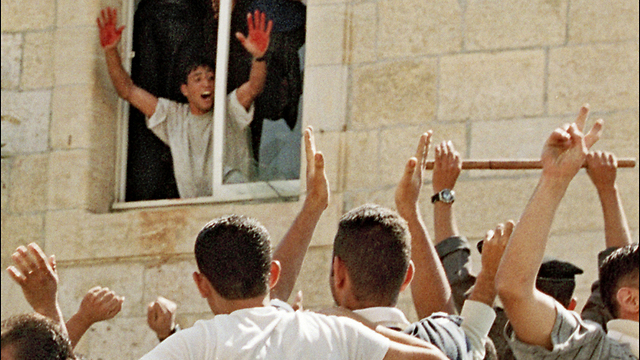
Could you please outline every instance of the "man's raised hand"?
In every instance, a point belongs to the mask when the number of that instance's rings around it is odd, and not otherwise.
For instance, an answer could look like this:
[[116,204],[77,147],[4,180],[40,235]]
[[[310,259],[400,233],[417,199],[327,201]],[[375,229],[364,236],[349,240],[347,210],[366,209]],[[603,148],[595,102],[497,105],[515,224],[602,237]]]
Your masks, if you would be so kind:
[[427,156],[433,131],[429,131],[421,135],[415,156],[410,158],[407,162],[405,170],[396,190],[395,195],[395,199],[397,210],[401,216],[405,217],[412,212],[417,212],[418,206],[418,200],[423,180]]
[[455,149],[451,141],[444,141],[435,148],[435,157],[432,180],[432,184],[434,193],[437,193],[444,189],[453,189],[462,168],[462,161],[459,154]]
[[329,189],[329,185],[326,174],[324,158],[321,152],[316,150],[313,128],[309,125],[304,132],[305,151],[307,164],[306,171],[306,179],[307,193],[306,202],[321,211],[327,208],[330,196]]
[[117,10],[114,8],[108,7],[101,10],[101,16],[96,19],[97,24],[99,28],[99,32],[101,45],[105,50],[111,49],[116,47],[121,38],[121,34],[124,28],[124,26],[117,28]]
[[274,23],[270,20],[266,23],[266,14],[256,10],[253,15],[251,13],[247,14],[248,36],[246,37],[240,32],[235,33],[237,38],[248,52],[252,55],[254,59],[262,58],[265,54],[268,48],[270,39],[270,34]]
[[149,326],[156,334],[159,340],[162,341],[168,337],[174,332],[176,325],[175,318],[177,309],[177,305],[176,303],[161,296],[158,296],[156,300],[148,305],[147,314],[147,321]]
[[588,153],[586,160],[587,164],[587,172],[598,191],[606,189],[612,189],[615,185],[617,170],[617,160],[614,154],[608,152],[598,151]]

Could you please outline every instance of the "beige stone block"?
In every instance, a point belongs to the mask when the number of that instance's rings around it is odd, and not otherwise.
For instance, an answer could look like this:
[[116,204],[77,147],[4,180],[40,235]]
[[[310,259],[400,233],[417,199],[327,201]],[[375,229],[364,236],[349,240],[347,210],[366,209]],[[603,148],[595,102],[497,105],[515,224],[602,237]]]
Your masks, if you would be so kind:
[[19,33],[17,34],[5,34],[4,29],[1,38],[1,87],[3,90],[8,89],[17,89],[20,82],[21,70],[23,35]]
[[369,129],[402,124],[410,124],[417,125],[434,119],[436,107],[437,62],[431,58],[418,61],[408,61],[388,62],[362,66],[353,69],[353,86],[352,103],[350,115],[350,129]]
[[[599,114],[596,109],[591,108],[595,113],[589,118],[594,119],[603,118],[604,122],[604,130],[599,141],[593,146],[592,150],[602,150],[612,152],[618,157],[630,157],[639,158],[639,115],[637,110],[622,111],[604,114]],[[594,122],[590,121],[587,125],[588,128]]]
[[441,59],[440,91],[438,113],[438,120],[484,120],[525,116],[534,116],[543,114],[545,53],[539,50],[514,51],[491,54],[484,53],[448,56]]
[[303,109],[305,123],[313,126],[316,132],[329,131],[341,131],[345,126],[346,120],[347,88],[348,70],[345,65],[330,65],[326,66],[316,66],[307,68],[305,75],[305,84]]
[[341,64],[344,62],[345,50],[345,26],[347,14],[347,7],[343,4],[332,4],[328,5],[307,6],[307,23],[306,46],[305,61],[307,66],[337,64]]
[[48,169],[49,162],[48,155],[38,154],[16,157],[13,164],[11,183],[12,187],[10,202],[11,204],[11,211],[16,213],[27,212],[42,211],[47,209]]
[[638,43],[634,41],[622,43],[568,47],[552,49],[549,54],[548,97],[548,111],[552,114],[574,113],[582,103],[589,102],[593,110],[601,111],[637,108],[639,95],[638,90]]
[[36,90],[32,91],[17,92],[13,91],[2,91],[1,96],[2,130],[1,137],[3,146],[2,151],[4,156],[9,156],[19,154],[41,152],[46,151],[48,147],[49,135],[48,130],[50,121],[52,90]]
[[8,210],[9,194],[11,190],[11,175],[13,163],[13,159],[9,158],[4,158],[3,155],[1,162],[1,208],[3,212]]
[[49,31],[45,32],[26,33],[25,37],[23,55],[21,85],[22,89],[39,89],[52,87],[54,82],[53,65],[53,32]]
[[206,312],[211,311],[205,299],[201,298],[200,294],[193,280],[192,276],[193,272],[198,271],[197,265],[193,256],[189,260],[175,261],[151,265],[146,268],[144,274],[144,286],[143,305],[146,315],[146,305],[154,301],[158,296],[162,296],[173,301],[178,305],[178,309],[188,311],[189,313]]
[[[34,311],[25,299],[20,286],[12,280],[7,271],[2,271],[0,275],[1,277],[1,282],[2,286],[0,287],[1,295],[0,299],[1,303],[0,308],[3,321],[11,316],[32,312]],[[4,236],[3,238],[3,253],[4,251]],[[3,269],[6,268],[3,261]]]
[[438,1],[410,0],[384,0],[379,2],[379,32],[378,51],[383,58],[389,58],[430,54],[455,52],[461,50],[463,39],[462,9],[459,2],[454,0]]
[[50,131],[51,137],[51,146],[55,149],[63,149],[88,148],[91,144],[91,124],[92,118],[91,110],[93,98],[90,85],[80,84],[81,85],[59,86],[55,87],[53,91],[52,108],[52,119]]
[[[342,191],[343,186],[344,158],[345,136],[345,132],[337,132],[333,131],[329,132],[317,131],[314,125],[314,135],[317,150],[323,153],[325,161],[325,170],[331,192],[333,193]],[[303,163],[301,167],[301,174],[306,174],[306,162],[303,148],[302,159]],[[301,179],[301,192],[306,191],[306,181],[304,175]]]
[[144,266],[140,263],[125,261],[121,261],[109,263],[87,263],[79,265],[59,261],[56,250],[47,249],[47,254],[56,254],[56,258],[59,262],[58,269],[60,284],[58,292],[60,305],[63,314],[67,319],[77,311],[83,298],[89,290],[96,286],[106,287],[118,294],[125,297],[121,312],[116,316],[121,317],[146,316],[146,305],[143,301],[143,290],[144,286],[143,277]]
[[87,203],[87,210],[96,213],[105,213],[109,211],[115,198],[115,153],[111,151],[92,150],[90,154],[90,168]]
[[332,245],[319,247],[311,247],[306,256],[298,279],[290,297],[288,300],[292,301],[299,290],[303,291],[303,304],[305,309],[314,310],[322,309],[334,305],[329,283],[329,279],[332,257]]
[[378,31],[376,22],[371,20],[377,18],[377,3],[366,2],[350,4],[348,8],[347,31],[347,40],[346,55],[348,63],[354,63],[371,62],[377,60],[377,35]]
[[86,203],[89,180],[89,152],[86,150],[71,150],[67,151],[56,151],[50,153],[48,175],[49,180],[48,193],[48,199],[49,209],[61,209],[82,208]]
[[56,86],[79,84],[89,84],[96,80],[96,61],[105,61],[98,57],[103,55],[99,44],[97,26],[86,26],[88,27],[68,28],[57,28],[54,35],[54,74]]
[[85,0],[81,1],[65,0],[60,0],[57,4],[57,28],[85,26],[95,26],[97,17],[99,16],[101,9],[109,6],[118,9],[119,24],[125,24],[125,14],[122,6],[123,0]]
[[597,0],[579,0],[572,1],[569,14],[569,43],[583,43],[605,41],[637,40],[638,36],[639,6],[637,1],[629,0],[617,0],[613,1]]
[[[377,186],[377,182],[376,175],[379,171],[379,133],[376,131],[369,131],[365,132],[346,132],[345,157],[345,167],[346,171],[345,178],[345,191],[354,189],[371,188]],[[363,156],[367,159],[363,162]]]
[[15,32],[29,30],[39,30],[49,28],[54,25],[56,3],[49,0],[29,0],[25,1],[19,0],[2,0],[1,6],[2,32]]
[[1,221],[2,253],[2,269],[5,269],[12,264],[11,256],[18,246],[25,245],[34,242],[42,246],[45,240],[43,231],[44,225],[43,214],[10,215],[3,212]]
[[566,35],[566,16],[568,0],[551,1],[545,0],[523,1],[512,0],[506,1],[483,1],[473,0],[468,3],[465,18],[465,47],[469,50],[515,48],[538,46],[559,45],[564,43]]
[[122,317],[119,315],[110,320],[96,323],[87,331],[75,349],[75,352],[81,354],[90,359],[136,359],[140,358],[158,345],[158,340],[155,334],[147,325],[146,320],[146,316],[130,317]]
[[395,209],[395,187],[390,186],[375,190],[366,190],[350,191],[345,194],[345,201],[344,208],[345,212],[349,211],[359,206],[370,203],[384,206],[391,209]]

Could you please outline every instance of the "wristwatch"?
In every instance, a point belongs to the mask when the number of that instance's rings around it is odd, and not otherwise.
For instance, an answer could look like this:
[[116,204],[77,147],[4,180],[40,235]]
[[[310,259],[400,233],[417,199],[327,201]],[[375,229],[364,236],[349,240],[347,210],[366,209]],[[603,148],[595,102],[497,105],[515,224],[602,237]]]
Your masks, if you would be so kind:
[[444,203],[449,204],[453,203],[455,200],[455,192],[452,190],[448,189],[444,189],[432,196],[431,201],[433,203],[440,201]]

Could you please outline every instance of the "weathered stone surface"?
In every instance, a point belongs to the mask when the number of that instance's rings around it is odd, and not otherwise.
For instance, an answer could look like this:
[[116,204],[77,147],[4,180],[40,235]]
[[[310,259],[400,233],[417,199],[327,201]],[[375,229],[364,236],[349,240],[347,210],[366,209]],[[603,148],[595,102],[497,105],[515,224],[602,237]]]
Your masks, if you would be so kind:
[[110,210],[115,198],[115,156],[114,152],[105,150],[93,149],[90,153],[90,183],[89,183],[86,209],[95,213],[106,213]]
[[639,95],[638,90],[639,85],[638,60],[638,45],[636,41],[611,44],[602,44],[585,46],[565,47],[550,50],[549,57],[548,106],[550,114],[557,114],[574,113],[582,103],[589,102],[593,110],[601,111],[637,108]]
[[48,196],[49,209],[63,209],[82,208],[85,206],[87,198],[87,191],[89,184],[89,154],[88,150],[70,150],[68,151],[59,151],[51,152],[49,158],[49,170],[48,175],[49,179]]
[[26,245],[33,242],[37,243],[42,246],[44,242],[43,223],[43,214],[37,214],[11,215],[2,212],[1,226],[2,244],[2,268],[5,269],[12,264],[11,256],[17,247],[22,245]]
[[48,31],[46,32],[25,33],[24,50],[22,65],[23,74],[21,78],[21,87],[24,89],[40,89],[52,87],[54,82],[53,73],[53,32]]
[[70,28],[57,28],[54,35],[54,73],[56,86],[92,83],[96,78],[96,62],[104,62],[102,58],[103,54],[98,41],[98,31],[96,26],[86,26],[88,27]]
[[305,58],[306,66],[340,64],[344,63],[345,49],[345,19],[347,11],[346,5],[342,4],[332,4],[330,5],[307,6],[307,13],[306,53]]
[[44,151],[48,149],[51,94],[51,90],[39,90],[37,91],[21,92],[3,91],[1,95],[2,135],[3,152],[10,154],[20,154],[38,152]]
[[[316,132],[329,131],[340,131],[345,127],[346,119],[347,91],[347,83],[348,73],[346,65],[329,65],[308,68],[305,74],[304,109],[304,115],[306,123],[313,126]],[[322,112],[317,110],[322,108]]]
[[[612,152],[619,157],[632,157],[639,158],[639,140],[638,135],[639,131],[639,115],[637,110],[624,111],[602,114],[598,113],[596,109],[592,107],[593,115],[589,117],[594,120],[602,117],[604,121],[604,130],[599,141],[594,146],[592,149]],[[592,121],[586,125],[591,127]]]
[[459,2],[454,0],[438,1],[410,0],[383,0],[378,3],[379,33],[378,50],[383,58],[389,58],[451,52],[459,51],[462,47],[462,12]]
[[48,28],[54,25],[56,3],[48,0],[2,0],[1,5],[1,13],[2,23],[1,28],[2,32],[14,32],[28,30],[39,30]]
[[639,17],[639,5],[637,1],[631,0],[617,0],[613,1],[601,0],[575,0],[571,3],[569,15],[569,43],[583,43],[605,41],[637,40],[639,29],[638,25]]
[[9,158],[4,158],[4,153],[1,162],[1,208],[3,212],[8,210],[9,193],[11,192],[11,175],[13,163],[13,159]]
[[348,14],[347,25],[348,33],[346,53],[348,63],[355,63],[370,62],[377,59],[377,35],[378,31],[376,22],[370,20],[377,18],[378,10],[377,3],[373,2],[351,3],[348,8]]
[[402,124],[421,124],[434,118],[436,107],[437,62],[431,58],[419,61],[405,61],[378,63],[371,65],[360,66],[353,69],[352,104],[350,115],[351,121],[349,125],[351,129],[369,129]]
[[566,34],[566,16],[568,0],[551,1],[545,0],[523,1],[512,0],[506,1],[483,1],[473,0],[468,3],[465,19],[465,47],[472,50],[483,49],[493,49],[516,48],[536,46],[561,45],[565,40]]
[[119,315],[112,319],[94,324],[85,334],[75,349],[75,352],[81,354],[90,359],[138,359],[154,348],[158,344],[158,340],[155,334],[147,325],[146,316],[130,317],[123,317]]
[[[0,288],[1,296],[0,298],[1,304],[0,308],[1,314],[3,320],[15,315],[31,312],[33,311],[31,307],[25,299],[20,286],[12,280],[7,271],[2,271],[0,275],[2,285]],[[3,249],[3,253],[5,250],[5,242],[3,237],[2,245]],[[4,253],[3,255],[3,269],[5,268],[4,261]]]
[[328,307],[333,305],[333,299],[331,295],[329,283],[329,277],[332,258],[332,245],[318,247],[312,247],[308,250],[299,276],[290,298],[289,301],[292,301],[299,290],[303,291],[303,304],[305,309],[316,310]]
[[126,298],[118,317],[146,316],[146,305],[143,301],[142,289],[144,288],[143,276],[144,266],[137,262],[123,261],[108,263],[92,263],[77,265],[72,263],[66,264],[58,259],[56,250],[47,245],[46,254],[55,254],[59,263],[58,270],[60,280],[59,293],[60,308],[67,319],[76,312],[86,293],[95,286],[105,287]]
[[90,0],[79,1],[67,0],[60,0],[57,4],[56,26],[59,28],[67,27],[72,28],[82,26],[95,26],[96,19],[99,15],[102,8],[109,6],[117,9],[119,24],[124,24],[126,20],[126,15],[123,5],[124,2],[117,0],[108,0],[104,1]]
[[484,53],[446,56],[441,59],[440,91],[438,113],[438,120],[487,120],[499,118],[509,118],[521,116],[534,116],[542,114],[544,110],[543,102],[544,98],[544,72],[545,56],[543,51],[539,50],[513,51],[490,54]]
[[13,213],[42,211],[47,209],[48,171],[48,155],[44,154],[35,154],[27,156],[20,156],[15,158],[13,164],[11,183],[11,193],[10,208]]
[[8,89],[15,89],[19,86],[21,71],[22,49],[23,38],[22,34],[6,34],[3,32],[1,36],[1,87],[3,90]]
[[[371,188],[378,185],[377,179],[375,175],[379,170],[379,149],[378,145],[379,141],[379,135],[377,131],[369,131],[365,132],[346,132],[345,157],[346,155],[345,166],[346,170],[345,179],[345,191],[354,189]],[[366,155],[366,160],[362,160]]]
[[52,148],[59,149],[88,148],[91,144],[91,138],[90,134],[91,130],[92,116],[92,102],[93,98],[90,85],[80,84],[81,85],[58,86],[54,89],[52,102],[51,143]]

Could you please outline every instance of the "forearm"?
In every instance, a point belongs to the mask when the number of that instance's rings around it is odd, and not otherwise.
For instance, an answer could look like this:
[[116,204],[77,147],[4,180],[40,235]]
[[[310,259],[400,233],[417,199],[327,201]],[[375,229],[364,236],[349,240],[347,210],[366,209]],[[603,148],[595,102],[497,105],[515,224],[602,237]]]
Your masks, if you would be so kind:
[[272,296],[283,301],[287,301],[292,291],[302,266],[302,264],[312,238],[315,228],[323,212],[324,208],[318,208],[308,201],[305,201],[302,209],[285,235],[276,248],[273,256],[274,260],[280,261],[282,267],[279,280],[275,287],[270,291]]
[[438,244],[450,237],[459,235],[452,203],[448,204],[439,201],[434,204],[434,224],[435,244]]
[[631,237],[630,232],[620,196],[617,186],[614,184],[613,186],[605,188],[598,189],[598,193],[603,211],[606,247],[622,247],[631,243]]
[[254,101],[262,92],[266,81],[267,71],[267,66],[266,61],[257,61],[253,59],[248,81],[243,84],[238,88],[237,95],[239,103],[248,110]]
[[404,214],[403,217],[407,220],[412,240],[412,256],[415,266],[415,274],[411,286],[414,303],[419,318],[423,318],[428,316],[435,312],[441,311],[452,314],[456,312],[453,302],[452,292],[445,273],[436,251],[428,236],[425,226],[420,216],[419,212],[416,211],[411,214]]
[[130,100],[130,95],[134,84],[128,73],[123,68],[120,56],[116,48],[105,49],[105,56],[107,67],[112,83],[114,86],[118,95],[122,98],[128,101]]
[[81,338],[85,333],[89,329],[93,323],[87,319],[78,312],[71,317],[67,322],[66,325],[70,341],[71,341],[72,347],[76,348],[75,347]]
[[495,286],[495,276],[488,275],[482,271],[478,274],[476,282],[472,291],[468,299],[471,300],[480,302],[492,307],[496,297],[497,293]]

